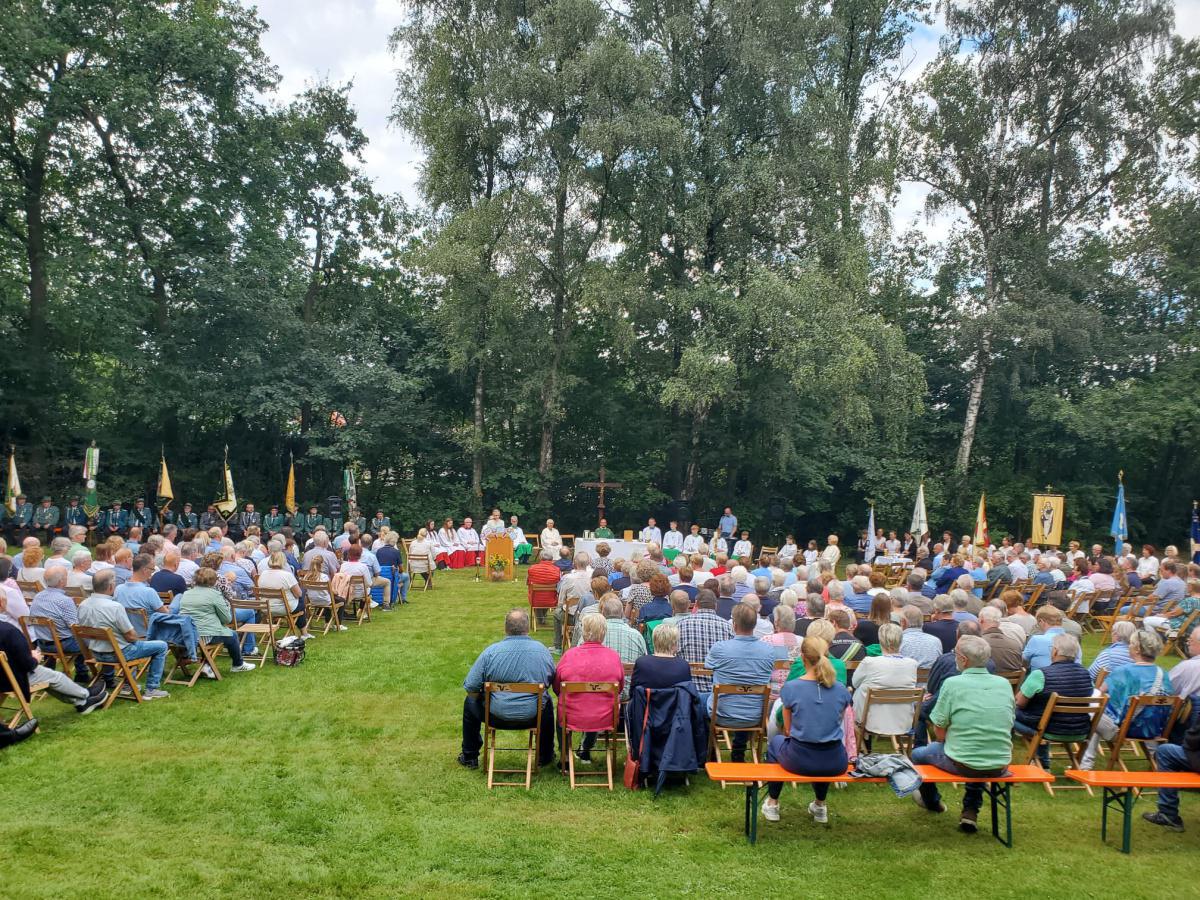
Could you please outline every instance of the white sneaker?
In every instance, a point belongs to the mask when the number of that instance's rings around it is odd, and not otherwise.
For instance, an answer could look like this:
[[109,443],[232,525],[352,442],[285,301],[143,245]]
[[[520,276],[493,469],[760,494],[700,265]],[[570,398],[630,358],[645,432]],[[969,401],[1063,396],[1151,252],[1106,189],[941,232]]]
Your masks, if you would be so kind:
[[317,637],[317,634],[313,633],[309,633],[301,635],[301,640],[305,642],[313,639]]
[[248,672],[253,670],[257,667],[254,663],[244,662],[239,666],[231,667],[231,672],[239,673]]
[[373,601],[369,604],[371,609],[376,609],[380,607],[380,603]]
[[761,811],[763,816],[767,821],[774,822],[780,821],[779,803],[772,804],[769,798],[763,800]]
[[215,680],[217,676],[210,666],[206,662],[201,669],[201,676],[207,679]]
[[808,811],[813,817],[815,822],[819,824],[827,824],[828,820],[828,816],[827,805],[823,804],[818,804],[815,800],[809,804]]
[[339,625],[337,629],[340,632],[345,632],[349,630],[347,626],[343,625]]

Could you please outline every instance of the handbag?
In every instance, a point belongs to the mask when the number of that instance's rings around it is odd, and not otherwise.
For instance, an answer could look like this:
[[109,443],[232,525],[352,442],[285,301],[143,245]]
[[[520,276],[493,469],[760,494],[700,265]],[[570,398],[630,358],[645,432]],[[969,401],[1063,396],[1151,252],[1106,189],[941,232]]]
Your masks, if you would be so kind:
[[636,756],[627,754],[623,773],[625,787],[631,790],[638,790],[641,785],[640,758],[647,728],[650,705],[650,689],[646,688],[645,710],[642,727],[639,737],[638,751]]
[[304,660],[305,654],[305,643],[300,637],[290,636],[282,639],[275,644],[273,660],[276,665],[287,667],[294,667]]

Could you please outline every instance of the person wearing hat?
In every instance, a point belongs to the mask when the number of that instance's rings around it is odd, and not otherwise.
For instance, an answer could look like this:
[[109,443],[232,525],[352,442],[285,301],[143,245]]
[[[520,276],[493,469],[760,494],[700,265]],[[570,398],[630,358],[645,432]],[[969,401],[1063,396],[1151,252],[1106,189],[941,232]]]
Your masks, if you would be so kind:
[[378,535],[384,527],[390,528],[390,517],[385,516],[383,510],[378,510],[375,516],[371,521],[369,530],[374,534]]
[[357,528],[360,535],[367,531],[367,519],[358,508],[353,508],[347,521],[352,522]]
[[228,527],[228,522],[217,509],[215,504],[210,503],[207,507],[205,513],[201,514],[199,525],[200,529],[206,532],[213,527],[220,528],[223,534]]
[[25,494],[19,494],[15,499],[15,510],[10,517],[7,529],[11,543],[15,543],[29,536],[34,509],[32,504],[28,502]]
[[68,505],[64,513],[64,528],[59,530],[66,532],[72,526],[88,527],[88,517],[86,512],[80,505],[80,498],[77,496],[72,496],[69,500]]
[[270,505],[268,514],[263,517],[262,524],[263,529],[269,534],[281,531],[286,524],[286,517],[279,513],[279,505]]
[[300,526],[297,532],[297,536],[298,540],[311,535],[318,527],[327,527],[325,520],[319,513],[319,507],[315,504],[311,504],[307,514],[302,514],[299,516],[300,522]]
[[39,506],[33,513],[32,521],[35,532],[43,542],[48,543],[55,534],[60,517],[60,511],[58,507],[52,504],[52,498],[44,495]]
[[185,502],[181,512],[177,513],[176,524],[181,530],[194,529],[198,528],[199,522],[199,517],[192,509],[192,504]]
[[147,508],[143,499],[137,499],[128,515],[128,525],[143,528],[143,534],[147,536],[156,528],[157,520],[154,510]]
[[128,513],[123,509],[121,501],[114,501],[110,509],[100,513],[97,526],[102,536],[106,538],[112,535],[118,535],[124,538],[128,525]]
[[242,512],[238,514],[231,523],[232,530],[236,532],[235,539],[239,540],[245,536],[251,527],[261,527],[261,518],[260,514],[256,512],[253,503],[246,503]]

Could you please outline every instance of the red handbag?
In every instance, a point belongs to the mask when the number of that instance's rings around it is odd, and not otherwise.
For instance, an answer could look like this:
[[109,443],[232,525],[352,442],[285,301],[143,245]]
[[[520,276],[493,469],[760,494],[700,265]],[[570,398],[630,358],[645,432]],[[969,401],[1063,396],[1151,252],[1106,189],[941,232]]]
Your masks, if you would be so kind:
[[646,699],[643,725],[639,737],[638,751],[636,756],[627,754],[624,769],[624,786],[631,790],[638,790],[641,785],[640,758],[648,721],[650,702],[650,689],[646,689]]

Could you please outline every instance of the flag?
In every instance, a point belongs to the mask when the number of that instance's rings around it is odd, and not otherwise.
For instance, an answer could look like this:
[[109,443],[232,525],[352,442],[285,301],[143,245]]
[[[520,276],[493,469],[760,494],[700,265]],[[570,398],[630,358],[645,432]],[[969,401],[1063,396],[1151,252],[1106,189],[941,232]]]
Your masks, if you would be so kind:
[[344,496],[347,502],[348,507],[348,511],[356,511],[358,507],[356,493],[356,488],[355,481],[352,469],[346,468],[344,471]]
[[284,505],[290,515],[295,515],[298,509],[295,497],[295,476],[294,459],[291,461],[285,494]]
[[910,527],[910,532],[914,538],[919,540],[923,534],[928,533],[929,529],[922,481],[919,487]]
[[97,493],[96,483],[99,467],[100,452],[94,441],[86,451],[83,473],[86,491],[83,503],[83,508],[86,516],[93,519],[98,516],[100,508]]
[[985,492],[981,497],[978,509],[976,525],[973,540],[974,545],[985,548],[990,545],[986,512]]
[[867,530],[868,534],[867,543],[864,555],[864,560],[868,562],[873,560],[877,554],[878,550],[876,539],[876,529],[873,503],[870,508]]
[[213,504],[223,516],[228,517],[234,514],[237,509],[237,501],[228,460],[228,449],[226,445],[223,469],[223,496]]
[[16,499],[22,492],[15,461],[15,448],[10,448],[10,453],[5,493],[5,506],[11,514],[15,514],[17,508]]
[[174,498],[173,490],[164,456],[161,459],[160,473],[158,483],[157,494],[159,501],[166,500],[159,508],[160,515],[164,513],[169,507],[171,502]]
[[1128,535],[1126,508],[1123,480],[1123,471],[1118,475],[1118,490],[1116,502],[1110,527],[1110,534],[1115,540],[1115,555],[1120,557],[1122,549],[1122,544]]

